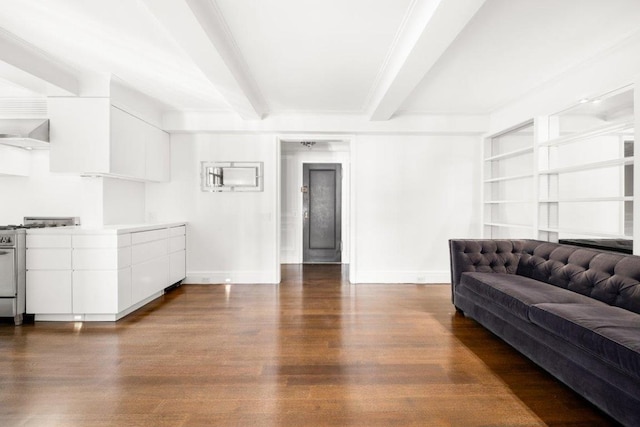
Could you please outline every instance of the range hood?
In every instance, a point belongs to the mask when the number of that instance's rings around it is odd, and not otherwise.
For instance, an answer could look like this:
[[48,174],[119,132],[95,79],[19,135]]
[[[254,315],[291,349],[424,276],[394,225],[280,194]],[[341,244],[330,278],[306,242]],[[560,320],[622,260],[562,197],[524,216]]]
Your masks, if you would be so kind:
[[13,146],[30,149],[42,149],[49,148],[49,119],[0,119],[0,144]]

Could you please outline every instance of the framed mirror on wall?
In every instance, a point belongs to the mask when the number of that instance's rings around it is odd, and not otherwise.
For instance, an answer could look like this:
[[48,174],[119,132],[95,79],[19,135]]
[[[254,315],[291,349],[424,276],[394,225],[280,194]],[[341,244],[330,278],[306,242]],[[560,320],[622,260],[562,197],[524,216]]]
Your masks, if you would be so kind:
[[208,192],[259,192],[263,191],[263,162],[221,162],[203,161],[201,164],[201,191]]

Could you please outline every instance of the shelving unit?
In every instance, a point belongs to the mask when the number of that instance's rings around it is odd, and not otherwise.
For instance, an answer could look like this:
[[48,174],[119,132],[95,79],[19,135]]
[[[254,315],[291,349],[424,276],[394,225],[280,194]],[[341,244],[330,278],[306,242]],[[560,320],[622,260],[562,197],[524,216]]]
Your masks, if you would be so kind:
[[536,199],[531,194],[535,180],[533,164],[534,155],[533,122],[529,122],[501,134],[490,137],[485,141],[484,152],[483,209],[483,224],[485,236],[495,238],[520,237],[523,233],[529,238],[534,232],[534,215]]
[[604,96],[593,102],[583,102],[553,115],[541,117],[486,139],[483,149],[483,234],[485,238],[533,238],[551,241],[563,239],[633,239],[633,216],[634,194],[633,186],[634,158],[634,134],[633,89],[627,87]]
[[546,118],[546,122],[540,124],[540,128],[548,132],[538,132],[540,139],[537,144],[538,158],[538,227],[537,238],[553,241],[575,238],[632,239],[633,185],[633,167],[634,163],[633,144],[634,136],[633,91],[626,89],[600,98],[598,102],[585,102]]

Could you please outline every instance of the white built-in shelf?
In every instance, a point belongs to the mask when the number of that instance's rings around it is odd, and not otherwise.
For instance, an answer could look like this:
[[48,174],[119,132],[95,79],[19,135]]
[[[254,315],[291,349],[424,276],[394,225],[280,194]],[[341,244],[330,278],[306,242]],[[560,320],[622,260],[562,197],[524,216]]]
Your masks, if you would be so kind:
[[540,227],[538,231],[544,232],[559,233],[563,233],[576,235],[596,237],[602,238],[623,239],[633,239],[633,237],[619,234],[594,232],[583,230],[577,230],[557,228],[550,228]]
[[600,169],[610,167],[621,166],[633,164],[633,157],[628,157],[626,158],[618,159],[614,159],[600,162],[588,163],[565,167],[560,168],[556,168],[538,171],[540,175],[545,175],[566,173],[582,171],[596,169]]
[[585,132],[580,132],[558,137],[539,144],[540,147],[550,147],[562,145],[574,142],[576,141],[589,139],[633,128],[634,123],[625,121],[612,124],[607,124]]
[[489,223],[484,223],[484,226],[498,227],[513,228],[533,229],[533,225],[521,224],[517,224],[499,223],[495,223],[491,222]]
[[633,197],[629,196],[621,196],[619,197],[602,197],[580,198],[564,198],[554,199],[540,200],[539,203],[572,203],[595,202],[622,202],[633,201]]
[[489,161],[502,160],[523,155],[528,154],[533,152],[533,147],[527,147],[521,149],[515,150],[501,154],[492,156],[484,159],[486,160],[484,161]]
[[524,204],[535,203],[535,200],[493,200],[491,201],[485,201],[482,203],[487,204]]
[[488,179],[483,182],[485,183],[489,183],[505,181],[522,179],[531,178],[533,177],[533,174],[525,174],[521,175],[516,175],[500,177]]

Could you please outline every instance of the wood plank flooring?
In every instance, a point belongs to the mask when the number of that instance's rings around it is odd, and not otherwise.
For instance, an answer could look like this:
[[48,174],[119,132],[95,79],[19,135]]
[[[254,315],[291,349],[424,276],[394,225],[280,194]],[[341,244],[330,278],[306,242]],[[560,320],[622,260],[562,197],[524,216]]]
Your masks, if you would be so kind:
[[279,285],[184,285],[116,323],[34,323],[18,327],[0,323],[0,426],[451,426],[615,426],[613,421],[473,321],[456,313],[450,303],[450,285],[348,285],[338,264],[309,266],[283,266],[283,282]]

